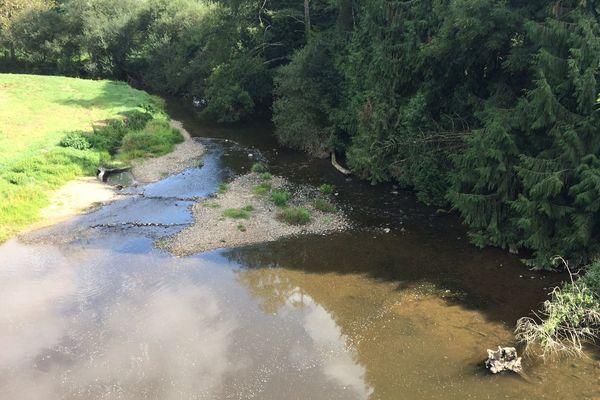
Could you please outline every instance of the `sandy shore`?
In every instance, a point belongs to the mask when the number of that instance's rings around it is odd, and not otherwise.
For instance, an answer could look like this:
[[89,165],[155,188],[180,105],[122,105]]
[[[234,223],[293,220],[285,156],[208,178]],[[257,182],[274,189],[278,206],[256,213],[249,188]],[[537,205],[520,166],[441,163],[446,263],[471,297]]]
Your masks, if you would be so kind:
[[[288,236],[311,233],[316,234],[344,230],[350,225],[341,210],[329,213],[322,212],[315,209],[312,204],[313,199],[321,196],[316,189],[306,186],[294,187],[281,177],[275,177],[270,181],[273,190],[284,189],[291,193],[290,207],[303,207],[311,212],[311,221],[305,225],[291,225],[281,220],[278,215],[283,211],[271,202],[269,194],[255,194],[253,189],[263,181],[259,174],[253,173],[236,178],[228,186],[228,190],[224,193],[218,194],[213,198],[204,199],[193,206],[194,224],[173,237],[161,240],[157,245],[175,255],[184,256],[220,248],[233,247],[271,241]],[[240,209],[251,205],[252,209],[247,219],[236,219],[224,216],[225,209]]]

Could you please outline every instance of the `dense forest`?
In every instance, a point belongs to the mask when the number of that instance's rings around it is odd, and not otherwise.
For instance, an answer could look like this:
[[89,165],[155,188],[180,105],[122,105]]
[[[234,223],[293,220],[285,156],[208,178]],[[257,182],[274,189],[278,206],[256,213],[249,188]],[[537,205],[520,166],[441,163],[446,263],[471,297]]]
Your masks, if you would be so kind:
[[567,266],[589,269],[586,287],[595,288],[589,300],[597,306],[600,268],[592,264],[600,249],[600,0],[423,0],[419,1],[359,0],[211,0],[8,0],[0,5],[0,70],[123,80],[155,91],[199,100],[205,117],[229,124],[252,118],[272,118],[281,143],[320,156],[336,151],[356,174],[375,183],[390,180],[413,190],[421,201],[457,211],[470,228],[473,242],[480,246],[493,245],[516,252],[533,267],[547,269]]

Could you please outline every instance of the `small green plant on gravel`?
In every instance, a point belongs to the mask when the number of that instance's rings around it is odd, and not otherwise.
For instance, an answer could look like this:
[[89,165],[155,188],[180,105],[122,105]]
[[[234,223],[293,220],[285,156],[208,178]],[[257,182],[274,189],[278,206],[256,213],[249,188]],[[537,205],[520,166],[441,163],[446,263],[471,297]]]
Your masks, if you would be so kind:
[[242,224],[238,224],[240,225],[237,225],[237,229],[241,232],[246,232],[247,230],[246,226]]
[[225,194],[229,189],[229,185],[225,183],[221,182],[218,186],[217,192],[220,194]]
[[261,163],[254,163],[251,168],[251,172],[258,173],[263,173],[267,172],[267,170],[265,166]]
[[245,206],[245,207],[237,209],[233,208],[227,209],[223,212],[223,216],[228,218],[237,219],[246,219],[250,218],[251,214],[251,213],[254,209],[254,207],[250,205]]
[[215,202],[205,202],[204,204],[203,202],[203,207],[211,208],[215,209],[216,208],[221,208],[221,205],[219,203]]
[[272,174],[268,172],[265,172],[261,174],[261,179],[264,181],[268,181],[272,180],[273,176]]
[[265,195],[271,191],[272,185],[268,182],[264,182],[258,185],[256,185],[253,189],[253,193],[257,195]]
[[313,206],[316,210],[327,213],[332,213],[336,211],[336,208],[334,204],[327,200],[322,198],[318,198],[313,201]]
[[310,222],[311,218],[311,214],[307,209],[299,207],[294,207],[290,208],[286,208],[279,214],[279,218],[285,222],[291,225],[305,225]]
[[333,185],[325,183],[326,184],[322,184],[319,188],[319,191],[323,194],[328,195],[332,194],[334,192],[335,188]]
[[291,196],[289,192],[280,190],[274,190],[271,194],[271,201],[278,207],[287,207],[290,197]]

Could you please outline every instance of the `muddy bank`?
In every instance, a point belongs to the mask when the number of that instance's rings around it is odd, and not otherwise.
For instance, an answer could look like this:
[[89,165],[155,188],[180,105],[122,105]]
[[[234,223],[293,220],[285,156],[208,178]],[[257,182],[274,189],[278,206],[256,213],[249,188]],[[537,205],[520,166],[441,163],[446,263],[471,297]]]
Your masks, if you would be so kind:
[[[302,234],[320,234],[343,230],[349,227],[349,222],[339,209],[324,212],[317,210],[313,204],[314,199],[323,198],[316,188],[308,186],[294,186],[281,177],[274,177],[265,182],[258,173],[251,173],[236,178],[214,197],[204,199],[193,206],[194,224],[176,235],[159,242],[158,246],[178,256],[183,256],[221,248],[227,248],[272,241],[284,237]],[[289,207],[302,207],[310,212],[310,221],[303,225],[294,225],[284,221],[281,217],[284,208],[277,207],[270,199],[270,193],[256,193],[265,183],[273,191],[286,191],[290,193]],[[241,212],[242,216],[237,218],[228,216],[233,210]]]
[[205,151],[204,146],[199,142],[193,139],[189,133],[179,121],[171,120],[171,126],[180,131],[184,138],[183,142],[177,145],[174,151],[163,156],[149,159],[140,160],[134,163],[132,173],[136,182],[140,184],[145,184],[158,181],[169,175],[176,174],[190,168],[198,166],[200,158]]

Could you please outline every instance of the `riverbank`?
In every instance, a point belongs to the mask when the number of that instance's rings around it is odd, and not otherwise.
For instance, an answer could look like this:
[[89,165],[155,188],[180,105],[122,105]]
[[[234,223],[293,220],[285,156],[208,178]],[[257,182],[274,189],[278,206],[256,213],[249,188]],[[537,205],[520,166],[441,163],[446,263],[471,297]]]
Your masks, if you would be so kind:
[[[81,191],[77,189],[82,183],[73,180],[87,176],[94,176],[97,166],[111,162],[122,145],[127,147],[126,156],[147,156],[138,150],[149,143],[153,152],[169,152],[178,138],[169,129],[161,100],[142,91],[131,88],[126,83],[103,80],[95,81],[62,77],[26,75],[0,74],[0,243],[44,217],[40,211],[49,206],[55,209],[64,200]],[[76,182],[66,192],[58,193],[54,192],[69,182]]]
[[[59,223],[81,214],[89,212],[120,197],[119,191],[115,186],[101,182],[91,177],[82,177],[69,182],[52,194],[49,201],[49,205],[40,211],[40,220],[26,229],[28,231],[38,229]],[[195,141],[179,121],[171,120],[170,125],[175,129],[179,130],[185,141],[176,145],[174,151],[165,155],[153,158],[139,159],[133,161],[134,166],[131,170],[135,184],[146,184],[158,181],[168,176],[179,173],[186,169],[197,166],[205,150],[204,146],[199,142]]]
[[347,229],[350,225],[343,212],[327,199],[316,187],[291,185],[285,178],[254,172],[238,177],[228,184],[222,184],[216,196],[202,200],[193,206],[194,224],[176,235],[158,242],[158,246],[178,256],[184,256],[221,248],[228,248],[273,241],[285,237],[301,234],[323,234]]

